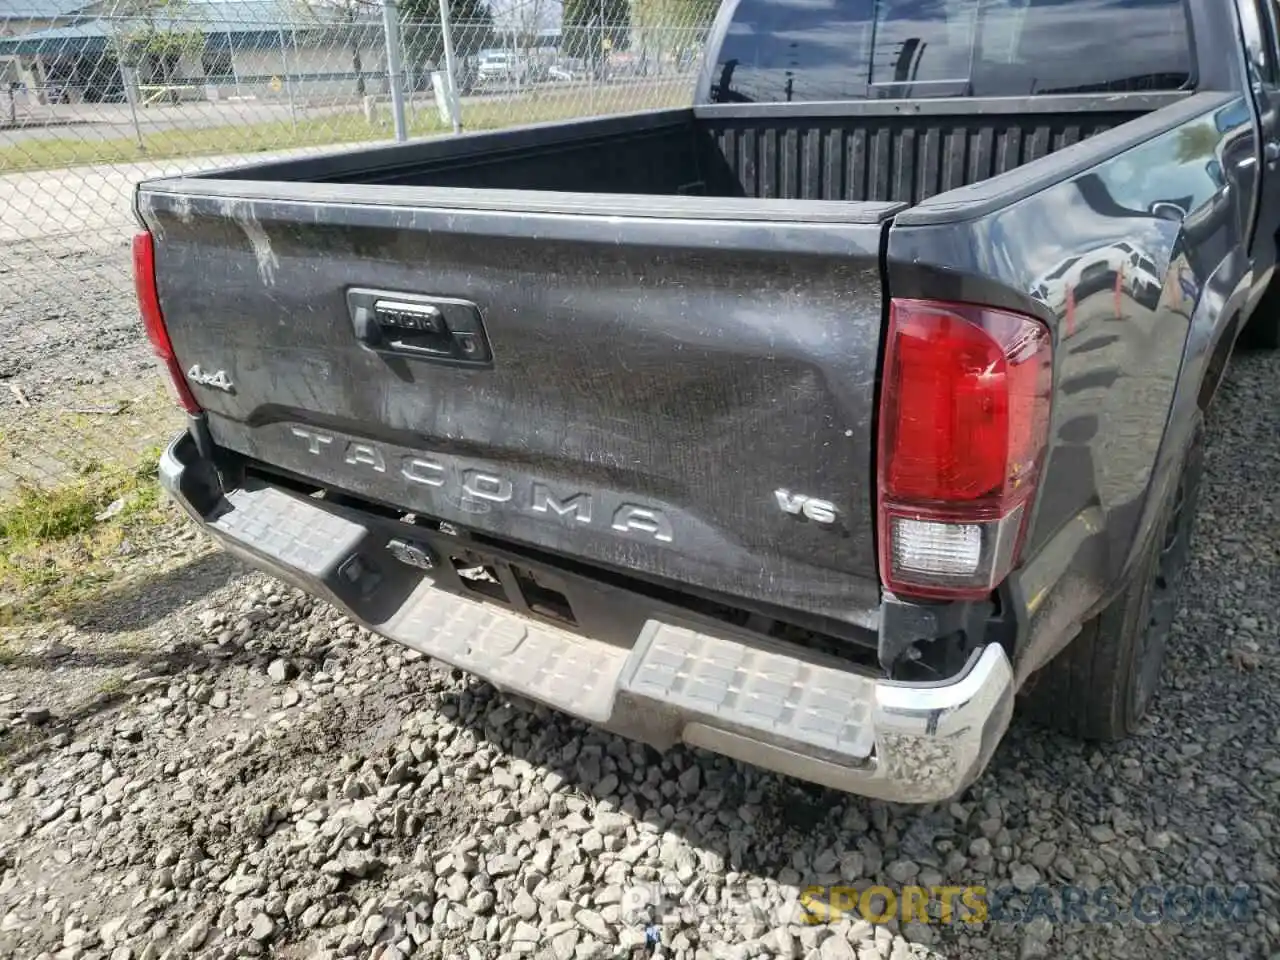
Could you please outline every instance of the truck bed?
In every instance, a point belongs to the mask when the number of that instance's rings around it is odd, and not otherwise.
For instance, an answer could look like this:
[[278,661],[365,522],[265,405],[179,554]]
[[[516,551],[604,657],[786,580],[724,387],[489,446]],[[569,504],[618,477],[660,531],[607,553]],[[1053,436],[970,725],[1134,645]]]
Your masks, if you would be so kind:
[[912,102],[909,109],[896,101],[838,104],[838,110],[803,115],[764,107],[712,105],[548,125],[247,167],[210,175],[221,178],[320,183],[795,200],[897,202],[909,204],[1004,173],[1130,121],[1170,101],[1168,96],[1070,97]]

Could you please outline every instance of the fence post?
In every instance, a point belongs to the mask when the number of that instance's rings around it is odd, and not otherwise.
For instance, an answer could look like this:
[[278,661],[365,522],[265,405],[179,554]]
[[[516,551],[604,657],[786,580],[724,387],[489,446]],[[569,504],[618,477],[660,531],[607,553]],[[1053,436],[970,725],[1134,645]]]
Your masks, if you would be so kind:
[[399,28],[399,19],[396,0],[383,0],[384,31],[389,82],[396,141],[407,141],[407,132],[403,89],[404,85]]
[[295,106],[294,95],[288,60],[286,54],[285,37],[282,29],[278,31],[281,55],[282,83],[287,94],[292,127],[296,133],[297,125],[297,118]]
[[449,0],[439,0],[443,41],[446,64],[446,78],[448,82],[448,105],[454,134],[459,134],[462,129],[461,105],[457,90],[455,60],[449,6]]
[[229,29],[226,34],[228,47],[228,56],[232,65],[232,71],[236,97],[244,96],[241,86],[240,72],[236,65],[236,60],[234,46],[234,35]]
[[129,108],[136,139],[141,152],[146,153],[144,140],[140,128],[137,111],[137,100],[138,92],[136,67],[120,65],[121,77],[125,95]]
[[593,116],[599,113],[597,102],[599,95],[600,74],[603,68],[603,20],[602,15],[593,15],[587,26],[590,30],[597,32],[597,36],[590,38],[588,49],[589,90],[588,109]]

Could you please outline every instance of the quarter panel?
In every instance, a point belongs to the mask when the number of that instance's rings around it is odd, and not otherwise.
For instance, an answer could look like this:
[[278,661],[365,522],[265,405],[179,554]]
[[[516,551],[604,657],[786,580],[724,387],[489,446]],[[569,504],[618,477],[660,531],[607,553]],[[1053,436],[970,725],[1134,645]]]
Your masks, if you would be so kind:
[[[947,226],[894,226],[888,244],[889,294],[991,303],[1035,314],[1051,326],[1055,344],[1055,378],[1048,455],[1023,561],[1028,568],[1051,556],[1062,574],[1054,584],[1040,580],[1029,598],[1033,609],[1045,599],[1042,593],[1071,581],[1070,618],[1077,620],[1122,579],[1145,533],[1143,506],[1174,459],[1165,443],[1171,408],[1184,376],[1185,357],[1204,336],[1188,340],[1193,316],[1199,325],[1221,323],[1219,306],[1201,304],[1212,279],[1216,303],[1243,268],[1238,259],[1254,187],[1253,130],[1247,104],[1239,98],[1117,154],[1009,206]],[[1064,537],[1074,544],[1069,558],[1061,556]]]

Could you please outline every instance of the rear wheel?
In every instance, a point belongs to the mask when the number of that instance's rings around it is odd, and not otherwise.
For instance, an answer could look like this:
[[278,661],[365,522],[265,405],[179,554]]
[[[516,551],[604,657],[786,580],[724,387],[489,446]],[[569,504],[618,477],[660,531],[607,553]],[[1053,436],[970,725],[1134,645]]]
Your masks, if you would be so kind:
[[1153,537],[1124,591],[1098,616],[1084,625],[1080,634],[1032,680],[1028,705],[1034,717],[1067,733],[1087,739],[1114,740],[1132,733],[1148,708],[1157,688],[1188,559],[1203,461],[1201,430],[1197,428],[1174,493],[1162,507],[1161,536]]
[[1273,284],[1268,289],[1260,301],[1240,334],[1239,343],[1243,348],[1269,350],[1280,348],[1280,288]]

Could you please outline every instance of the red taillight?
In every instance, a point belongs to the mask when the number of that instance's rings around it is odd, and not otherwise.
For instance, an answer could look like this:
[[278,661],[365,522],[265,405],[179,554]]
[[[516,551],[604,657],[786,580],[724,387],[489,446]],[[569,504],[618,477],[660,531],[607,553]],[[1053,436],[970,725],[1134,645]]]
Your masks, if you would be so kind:
[[898,298],[891,303],[881,399],[878,470],[881,579],[891,592],[930,597],[985,596],[1012,568],[1046,446],[1052,369],[1050,331],[1033,318],[985,307]]
[[133,259],[136,293],[145,330],[155,353],[166,367],[176,400],[189,413],[199,413],[202,409],[192,394],[175,356],[159,305],[155,268],[154,240],[149,232],[136,234],[133,241]]

